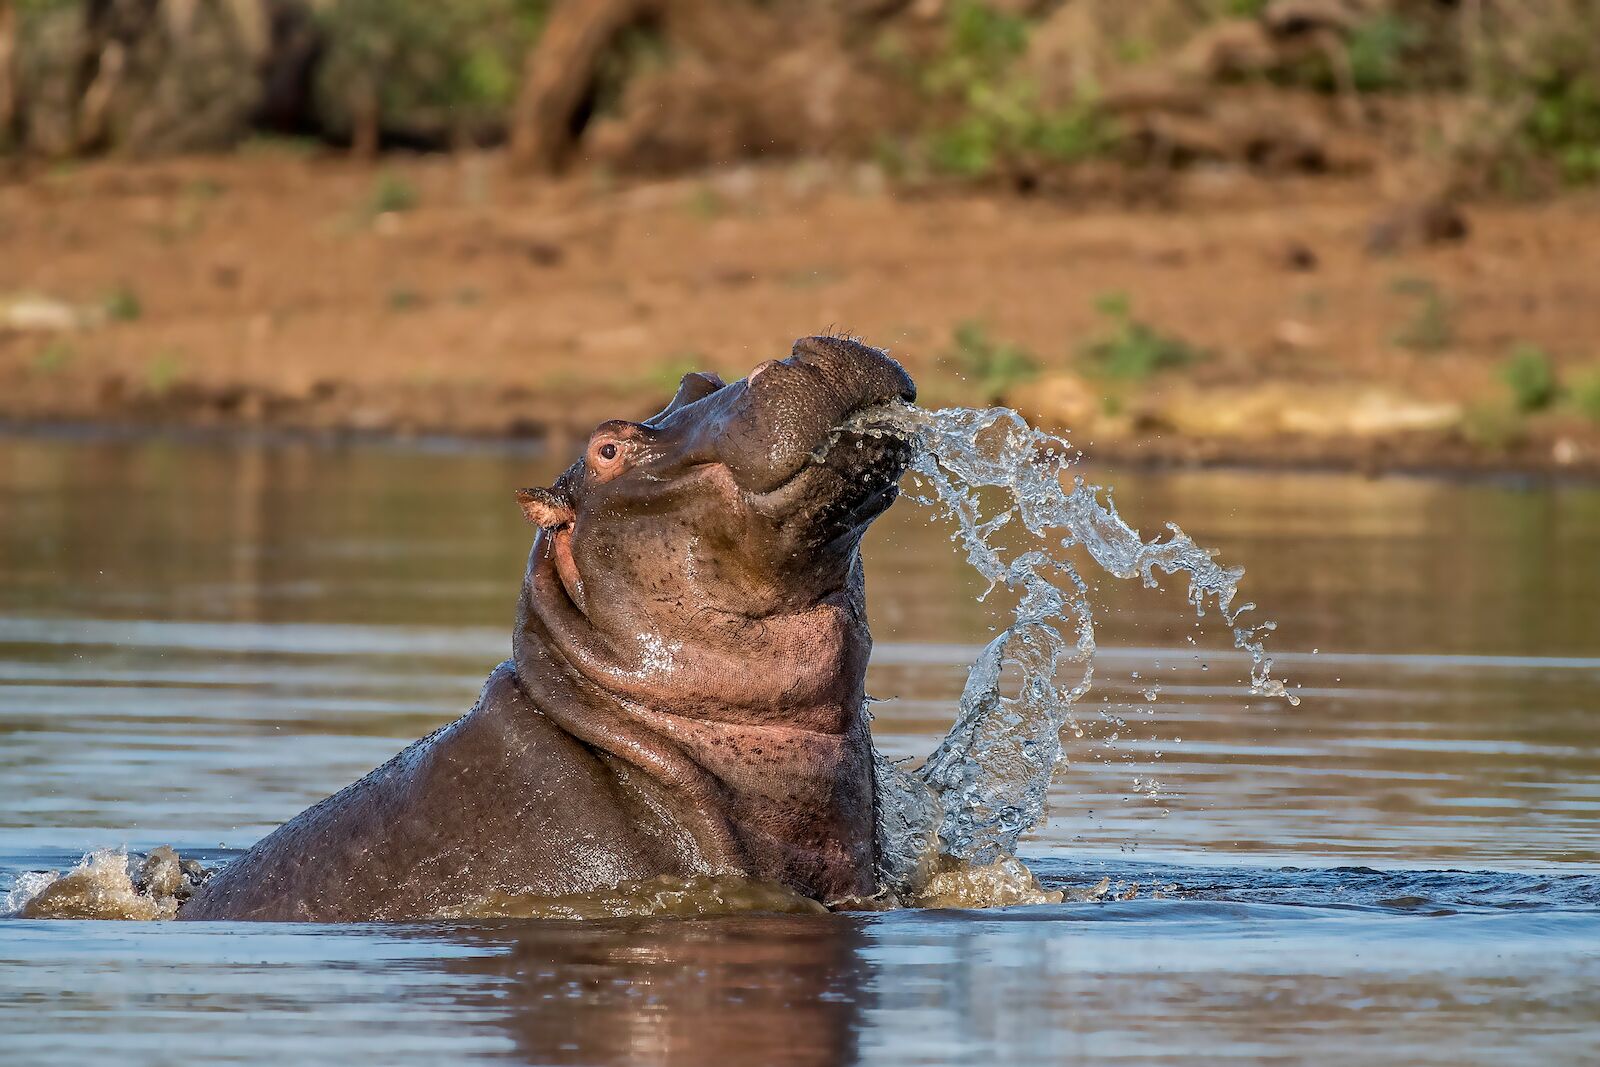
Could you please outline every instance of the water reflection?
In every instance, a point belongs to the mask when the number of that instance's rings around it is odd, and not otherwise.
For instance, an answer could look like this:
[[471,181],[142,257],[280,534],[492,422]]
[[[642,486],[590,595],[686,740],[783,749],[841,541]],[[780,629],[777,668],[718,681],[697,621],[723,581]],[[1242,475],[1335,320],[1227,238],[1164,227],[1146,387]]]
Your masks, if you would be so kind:
[[615,1065],[646,1063],[690,1067],[720,1062],[810,1067],[856,1062],[863,1013],[873,1002],[861,923],[846,916],[749,916],[700,921],[660,920],[585,924],[545,922],[453,931],[447,937],[491,950],[450,960],[451,973],[474,976],[476,988],[488,990],[521,1059],[529,1063]]

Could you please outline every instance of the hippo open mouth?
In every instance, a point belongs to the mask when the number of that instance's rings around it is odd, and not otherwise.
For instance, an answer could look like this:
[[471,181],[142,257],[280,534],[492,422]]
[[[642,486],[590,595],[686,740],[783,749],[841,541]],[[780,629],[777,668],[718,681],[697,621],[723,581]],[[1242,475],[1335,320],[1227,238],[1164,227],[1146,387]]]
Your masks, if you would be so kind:
[[182,918],[397,919],[461,913],[485,887],[545,896],[591,891],[649,879],[727,874],[773,882],[824,902],[868,896],[877,888],[874,760],[865,709],[865,671],[871,647],[859,544],[872,520],[892,503],[912,452],[905,441],[846,429],[852,417],[875,405],[915,399],[915,386],[900,365],[879,349],[839,337],[809,337],[732,385],[711,374],[687,374],[668,408],[645,422],[614,420],[596,427],[578,460],[551,485],[517,491],[524,514],[537,528],[518,605],[512,660],[493,672],[472,712],[271,834],[185,905]]
[[[826,467],[846,476],[892,467],[896,457],[905,457],[905,449],[891,440],[859,437],[840,448],[839,428],[862,409],[898,400],[909,402],[916,398],[916,386],[900,365],[881,350],[847,338],[818,336],[795,341],[790,358],[760,364],[743,383],[727,388],[744,390],[730,403],[730,420],[723,426],[719,453],[741,489],[760,495],[774,492],[815,466]],[[904,470],[903,460],[894,477]]]

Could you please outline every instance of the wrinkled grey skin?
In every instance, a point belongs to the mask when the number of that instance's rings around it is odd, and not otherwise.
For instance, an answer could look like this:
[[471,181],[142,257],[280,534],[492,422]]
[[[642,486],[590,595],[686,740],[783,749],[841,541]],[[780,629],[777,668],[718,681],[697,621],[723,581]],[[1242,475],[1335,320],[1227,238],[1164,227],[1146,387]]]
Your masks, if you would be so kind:
[[910,377],[884,353],[851,340],[814,336],[730,386],[707,374],[688,374],[669,408],[645,423],[609,422],[596,429],[581,459],[549,488],[519,492],[525,513],[538,527],[522,591],[512,659],[492,672],[473,711],[275,831],[209,881],[182,910],[181,918],[331,921],[410,919],[449,913],[491,894],[562,895],[659,876],[734,873],[781,883],[824,902],[875,891],[874,784],[862,683],[870,649],[858,546],[867,525],[892,502],[909,456],[904,444],[867,437],[817,454],[843,420],[862,407],[915,394]]

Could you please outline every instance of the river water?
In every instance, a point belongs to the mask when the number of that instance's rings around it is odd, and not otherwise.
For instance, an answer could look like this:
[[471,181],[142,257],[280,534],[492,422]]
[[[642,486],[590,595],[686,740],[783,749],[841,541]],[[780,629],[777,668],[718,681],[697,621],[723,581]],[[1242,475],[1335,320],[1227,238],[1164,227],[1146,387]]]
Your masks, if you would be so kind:
[[[312,927],[0,920],[0,1063],[216,1061],[220,1062],[874,1064],[1121,1062],[1593,1063],[1600,1025],[1600,489],[1290,474],[1096,472],[1127,519],[1150,533],[1169,520],[1247,571],[1242,592],[1280,625],[1270,644],[1301,705],[1249,693],[1249,659],[1195,619],[1181,593],[1103,578],[1092,589],[1100,654],[1046,821],[1020,848],[1045,885],[1098,899],[993,911]],[[69,868],[90,848],[170,844],[210,862],[222,859],[470,705],[486,673],[504,657],[529,536],[509,491],[553,474],[549,461],[512,450],[0,438],[0,895],[22,871]],[[1009,617],[925,510],[900,504],[868,535],[867,572],[877,646],[869,678],[879,747],[892,757],[925,756],[949,727],[968,664]]]

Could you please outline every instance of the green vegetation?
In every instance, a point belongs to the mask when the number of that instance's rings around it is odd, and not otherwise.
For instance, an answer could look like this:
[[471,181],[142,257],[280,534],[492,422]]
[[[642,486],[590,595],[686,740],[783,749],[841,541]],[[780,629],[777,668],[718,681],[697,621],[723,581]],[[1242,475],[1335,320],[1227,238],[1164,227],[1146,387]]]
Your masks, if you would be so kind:
[[1526,122],[1525,137],[1535,153],[1553,159],[1565,181],[1574,184],[1592,183],[1600,179],[1600,73],[1586,72],[1571,76],[1551,72],[1533,84],[1536,101]]
[[1494,112],[1516,120],[1511,136],[1498,139],[1485,163],[1492,181],[1504,192],[1527,193],[1556,183],[1589,184],[1600,182],[1600,6],[1589,0],[1540,0],[1536,3],[1495,5],[1487,10],[1488,20],[1482,27],[1480,48],[1469,54],[1464,88]]
[[727,203],[724,197],[708,183],[702,182],[694,187],[687,200],[686,208],[694,217],[707,221],[719,218],[727,212]]
[[1408,55],[1427,43],[1426,33],[1419,27],[1395,12],[1382,12],[1360,22],[1351,33],[1346,45],[1351,81],[1359,91],[1370,92],[1401,87],[1405,81]]
[[397,312],[415,311],[424,305],[425,301],[421,293],[413,288],[406,286],[398,286],[389,291],[386,298],[386,304],[389,310]]
[[1526,426],[1522,414],[1502,404],[1475,404],[1465,411],[1461,425],[1461,435],[1468,443],[1486,451],[1501,453],[1508,451],[1526,437]]
[[417,0],[342,0],[316,8],[328,42],[317,68],[315,90],[323,111],[338,125],[351,129],[370,110],[372,119],[386,129],[439,138],[471,136],[478,127],[502,120],[514,97],[524,56],[543,24],[550,0],[455,0],[447,5]]
[[943,48],[919,74],[921,92],[955,116],[935,126],[924,138],[920,149],[928,166],[936,172],[969,178],[985,176],[1003,168],[1032,163],[1070,163],[1105,153],[1117,144],[1116,130],[1090,99],[1062,108],[1052,109],[1041,104],[1036,87],[1016,68],[1028,42],[1029,22],[1020,16],[996,10],[978,0],[959,0],[948,8]]
[[216,179],[208,177],[200,177],[186,183],[183,190],[183,196],[186,200],[197,201],[203,201],[217,199],[226,192],[226,187]]
[[958,324],[953,331],[951,345],[944,355],[944,361],[978,390],[987,402],[1004,399],[1014,387],[1037,377],[1041,369],[1039,361],[1031,351],[1021,345],[992,340],[984,323],[970,318]]
[[318,141],[309,137],[284,135],[271,132],[254,132],[241,141],[236,150],[240,155],[269,158],[276,157],[305,158],[317,153],[322,147]]
[[142,317],[143,310],[142,303],[137,293],[129,285],[121,284],[109,292],[104,299],[103,306],[108,319],[118,322],[128,322],[135,321]]
[[[921,106],[871,106],[841,125],[842,137],[795,148],[874,152],[892,176],[1009,177],[1025,185],[1050,168],[1108,155],[1177,168],[1219,152],[1253,163],[1257,138],[1186,138],[1148,125],[1143,117],[1167,106],[1129,107],[1118,121],[1098,100],[1099,85],[1122,86],[1122,67],[1147,66],[1155,76],[1203,72],[1178,113],[1201,134],[1212,124],[1211,103],[1239,80],[1339,95],[1348,121],[1401,154],[1436,156],[1460,189],[1546,190],[1557,183],[1600,183],[1600,5],[1593,0],[1312,4],[1300,16],[1309,31],[1256,39],[1213,33],[1217,21],[1262,18],[1272,6],[1265,0],[1186,0],[1132,18],[1133,4],[1080,4],[1083,20],[1030,54],[1030,45],[1063,4],[946,0],[940,4],[852,4],[848,32],[812,36],[822,70],[845,69],[870,80],[893,71],[921,96]],[[161,137],[193,115],[191,101],[224,98],[230,111],[198,136],[200,149],[236,145],[244,152],[314,152],[323,139],[373,150],[384,143],[433,148],[504,140],[529,53],[554,9],[554,0],[338,0],[289,6],[308,22],[283,38],[314,43],[310,100],[281,122],[320,138],[309,142],[262,132],[251,113],[260,88],[234,56],[255,55],[225,15],[209,15],[226,47],[214,54],[118,23],[111,6],[78,0],[12,0],[20,13],[17,55],[18,115],[0,134],[49,159],[111,147],[124,136],[148,139],[156,151],[172,150]],[[703,67],[699,90],[724,125],[750,120],[752,154],[776,143],[737,47],[706,45],[711,20],[671,16],[658,4],[643,4],[618,29],[584,79],[572,129],[631,106],[626,89],[640,73],[667,67],[679,51]],[[195,67],[156,95],[144,75],[119,80],[106,131],[79,143],[70,127],[89,85],[81,54],[107,27],[139,60]],[[744,18],[769,24],[761,44],[818,28],[805,5],[741,0],[730,4],[725,34],[738,34]],[[675,153],[664,134],[661,166],[674,169],[704,162],[694,151]],[[123,108],[153,108],[161,120],[129,123]],[[1398,97],[1437,93],[1440,106],[1412,107]],[[654,139],[643,133],[637,157],[649,163]],[[623,125],[647,131],[648,116],[631,114]],[[1318,169],[1326,160],[1313,150],[1302,165]]]
[[657,25],[647,23],[630,25],[623,30],[601,56],[592,89],[594,115],[610,115],[619,111],[627,84],[640,73],[665,66],[671,60],[668,43]]
[[1500,369],[1501,378],[1510,390],[1512,401],[1517,411],[1526,414],[1541,411],[1550,407],[1561,395],[1561,387],[1547,354],[1535,345],[1523,344],[1516,347]]
[[35,370],[43,374],[56,374],[68,368],[77,358],[77,353],[73,346],[62,340],[54,340],[49,344],[34,358],[33,365]]
[[158,397],[165,395],[177,383],[183,372],[183,361],[179,352],[173,349],[163,349],[155,355],[145,367],[144,376],[144,383],[149,393]]
[[1590,367],[1564,382],[1554,366],[1550,355],[1543,349],[1531,343],[1521,343],[1514,347],[1499,369],[1499,377],[1507,389],[1511,414],[1520,417],[1548,411],[1562,405],[1592,422],[1600,423],[1600,365]]
[[419,199],[416,189],[406,178],[392,171],[384,171],[375,180],[367,202],[367,213],[371,218],[383,214],[409,211],[417,205]]
[[1600,423],[1600,367],[1594,367],[1573,380],[1570,392],[1572,402],[1577,411],[1592,422]]
[[1393,289],[1397,294],[1415,299],[1417,303],[1411,316],[1393,335],[1392,340],[1399,347],[1420,352],[1435,352],[1450,348],[1456,340],[1453,308],[1431,280],[1418,278],[1401,278],[1394,283]]
[[1081,351],[1082,360],[1091,373],[1106,378],[1127,381],[1142,381],[1164,371],[1187,366],[1204,358],[1205,352],[1183,340],[1163,333],[1133,315],[1130,300],[1125,293],[1108,293],[1096,301],[1097,310],[1108,320],[1109,330],[1105,335],[1084,345]]

